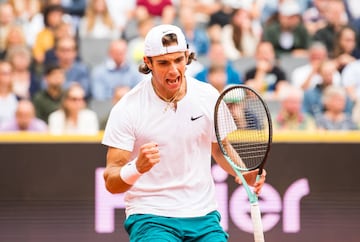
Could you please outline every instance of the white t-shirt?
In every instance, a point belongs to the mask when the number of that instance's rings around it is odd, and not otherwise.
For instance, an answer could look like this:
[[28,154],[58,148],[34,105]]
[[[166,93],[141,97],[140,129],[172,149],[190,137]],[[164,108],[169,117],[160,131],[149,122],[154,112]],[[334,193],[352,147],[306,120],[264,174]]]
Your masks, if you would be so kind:
[[49,121],[48,125],[50,133],[56,135],[68,134],[91,135],[96,135],[99,130],[99,122],[97,116],[95,112],[89,109],[84,109],[79,112],[78,117],[78,121],[77,125],[70,124],[66,119],[65,112],[61,109],[52,112],[49,116]]
[[342,80],[345,88],[354,87],[355,89],[356,96],[360,101],[360,83],[359,79],[360,71],[360,60],[356,60],[358,61],[355,61],[346,65],[342,72]]
[[143,80],[128,93],[113,107],[107,123],[102,143],[112,147],[132,151],[132,159],[136,158],[141,145],[153,141],[158,143],[160,152],[160,162],[148,172],[143,174],[126,194],[125,198],[126,210],[126,215],[137,214],[153,214],[161,216],[178,217],[191,217],[202,216],[216,209],[215,188],[211,173],[211,143],[216,141],[213,118],[214,108],[219,92],[209,84],[198,81],[191,77],[187,76],[187,92],[184,98],[178,102],[176,112],[171,109],[165,111],[167,104],[156,95],[151,84],[150,78]]
[[17,107],[18,102],[16,97],[14,93],[11,93],[2,98],[0,95],[0,124],[7,122],[14,118]]
[[[294,69],[292,73],[291,79],[291,83],[296,87],[301,88],[301,87],[311,73],[313,68],[310,64],[305,64],[307,65],[300,66]],[[319,85],[322,81],[322,77],[318,74],[312,76],[309,87],[309,89],[314,88],[318,83]],[[341,77],[340,72],[336,71],[333,76],[333,84],[337,86],[341,86]]]

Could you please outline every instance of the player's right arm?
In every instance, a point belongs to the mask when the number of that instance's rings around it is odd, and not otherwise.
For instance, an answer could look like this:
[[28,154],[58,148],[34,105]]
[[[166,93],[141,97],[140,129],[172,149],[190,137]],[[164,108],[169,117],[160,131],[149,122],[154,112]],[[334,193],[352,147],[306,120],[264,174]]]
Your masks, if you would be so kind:
[[124,150],[112,147],[108,147],[106,159],[106,168],[104,172],[104,174],[105,184],[108,191],[112,193],[121,193],[127,191],[131,186],[123,181],[120,176],[120,172],[121,168],[129,162],[131,154],[129,151]]
[[150,142],[140,147],[139,154],[137,158],[132,161],[133,168],[136,168],[136,174],[129,174],[128,170],[125,174],[120,170],[130,162],[131,152],[129,151],[112,147],[108,147],[107,155],[106,159],[106,168],[104,172],[105,185],[108,191],[112,193],[121,193],[125,192],[130,189],[132,185],[125,181],[121,174],[126,175],[123,177],[128,177],[134,175],[140,177],[143,173],[147,172],[156,164],[160,161],[160,157],[159,150],[156,143]]

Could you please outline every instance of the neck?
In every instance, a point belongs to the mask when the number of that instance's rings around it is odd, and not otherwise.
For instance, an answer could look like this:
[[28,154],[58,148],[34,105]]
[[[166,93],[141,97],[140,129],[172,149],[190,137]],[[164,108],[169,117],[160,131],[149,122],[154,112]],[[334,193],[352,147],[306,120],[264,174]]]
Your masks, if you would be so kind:
[[52,96],[54,98],[56,98],[60,96],[62,92],[62,89],[60,87],[54,86],[50,86],[52,87],[49,87],[47,91],[51,97]]
[[71,69],[69,68],[71,67],[73,63],[71,62],[65,61],[67,62],[62,61],[64,62],[59,62],[59,65],[65,70]]
[[1,90],[0,88],[0,96],[3,97],[7,96],[10,92],[5,90]]
[[69,120],[74,123],[77,123],[78,116],[77,113],[70,113],[68,117],[68,121]]
[[181,84],[180,88],[171,96],[170,97],[166,97],[160,93],[159,89],[156,86],[153,80],[151,80],[151,81],[154,91],[159,98],[167,103],[166,108],[165,106],[164,112],[166,112],[169,108],[176,112],[177,108],[177,102],[183,98],[185,96],[186,92],[186,83],[185,79],[184,79]]
[[174,102],[178,101],[183,97],[185,96],[186,90],[186,82],[184,81],[182,81],[180,88],[174,93],[169,95],[168,93],[164,95],[165,94],[162,94],[160,90],[157,86],[155,82],[152,79],[151,81],[154,91],[159,98],[166,102]]
[[331,112],[327,111],[325,114],[329,119],[333,121],[337,121],[342,120],[344,116],[343,112],[337,112],[335,111]]
[[28,70],[17,70],[12,73],[12,74],[16,79],[16,77],[18,78],[22,78],[24,79],[29,77],[29,73]]

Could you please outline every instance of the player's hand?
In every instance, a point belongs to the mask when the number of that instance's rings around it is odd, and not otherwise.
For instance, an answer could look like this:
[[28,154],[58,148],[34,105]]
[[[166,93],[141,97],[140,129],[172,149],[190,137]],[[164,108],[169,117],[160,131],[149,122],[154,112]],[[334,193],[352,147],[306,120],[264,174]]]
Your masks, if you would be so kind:
[[137,159],[136,164],[137,169],[140,173],[144,173],[149,171],[153,166],[160,162],[160,155],[158,147],[158,144],[154,142],[150,142],[141,146],[140,149],[139,155]]
[[[245,172],[242,173],[247,183],[254,188],[254,192],[258,195],[259,195],[262,188],[265,182],[266,178],[266,174],[267,174],[265,169],[263,169],[263,171],[258,181],[257,180],[257,176],[259,171],[257,168],[256,170]],[[235,181],[240,184],[242,183],[240,178],[236,176]]]

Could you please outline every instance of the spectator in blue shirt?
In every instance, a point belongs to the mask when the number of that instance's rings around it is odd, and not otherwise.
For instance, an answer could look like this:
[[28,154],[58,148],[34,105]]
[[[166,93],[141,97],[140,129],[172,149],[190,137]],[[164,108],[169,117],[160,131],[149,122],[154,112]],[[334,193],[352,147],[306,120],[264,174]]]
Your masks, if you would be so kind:
[[198,56],[202,56],[207,54],[209,47],[209,38],[205,29],[198,26],[197,23],[196,19],[194,18],[195,12],[192,7],[182,7],[179,12],[179,17],[180,25],[183,31],[184,31],[185,37],[189,46],[189,48],[193,50]]
[[141,75],[133,66],[128,63],[126,58],[127,54],[127,42],[124,40],[115,40],[110,43],[108,52],[108,56],[107,60],[103,63],[97,66],[95,66],[91,74],[91,82],[92,98],[96,100],[111,100],[114,92],[115,88],[119,86],[128,86],[131,88],[135,86],[141,79]]
[[[313,88],[308,89],[304,94],[303,106],[303,110],[310,115],[318,119],[322,115],[325,110],[324,104],[322,102],[323,97],[325,88],[332,85],[336,85],[333,80],[333,74],[337,71],[335,63],[331,59],[323,62],[320,66],[319,73],[321,77],[321,83],[317,85]],[[347,94],[345,98],[345,103],[344,112],[350,114],[352,111],[353,103]]]
[[74,82],[78,82],[82,86],[85,91],[87,100],[90,96],[90,78],[89,73],[90,73],[89,69],[87,65],[81,61],[77,59],[78,54],[77,53],[77,43],[75,38],[70,36],[60,38],[56,43],[55,48],[55,54],[58,60],[58,65],[65,71],[66,79],[64,85],[64,89],[66,89]]
[[231,61],[227,59],[224,52],[224,48],[220,42],[212,42],[210,46],[209,52],[207,56],[207,61],[208,59],[209,63],[205,63],[206,67],[201,71],[195,75],[195,78],[201,81],[206,82],[210,66],[215,65],[224,65],[226,70],[227,80],[227,85],[230,84],[239,84],[243,83],[243,81],[241,77],[241,75],[233,66]]

